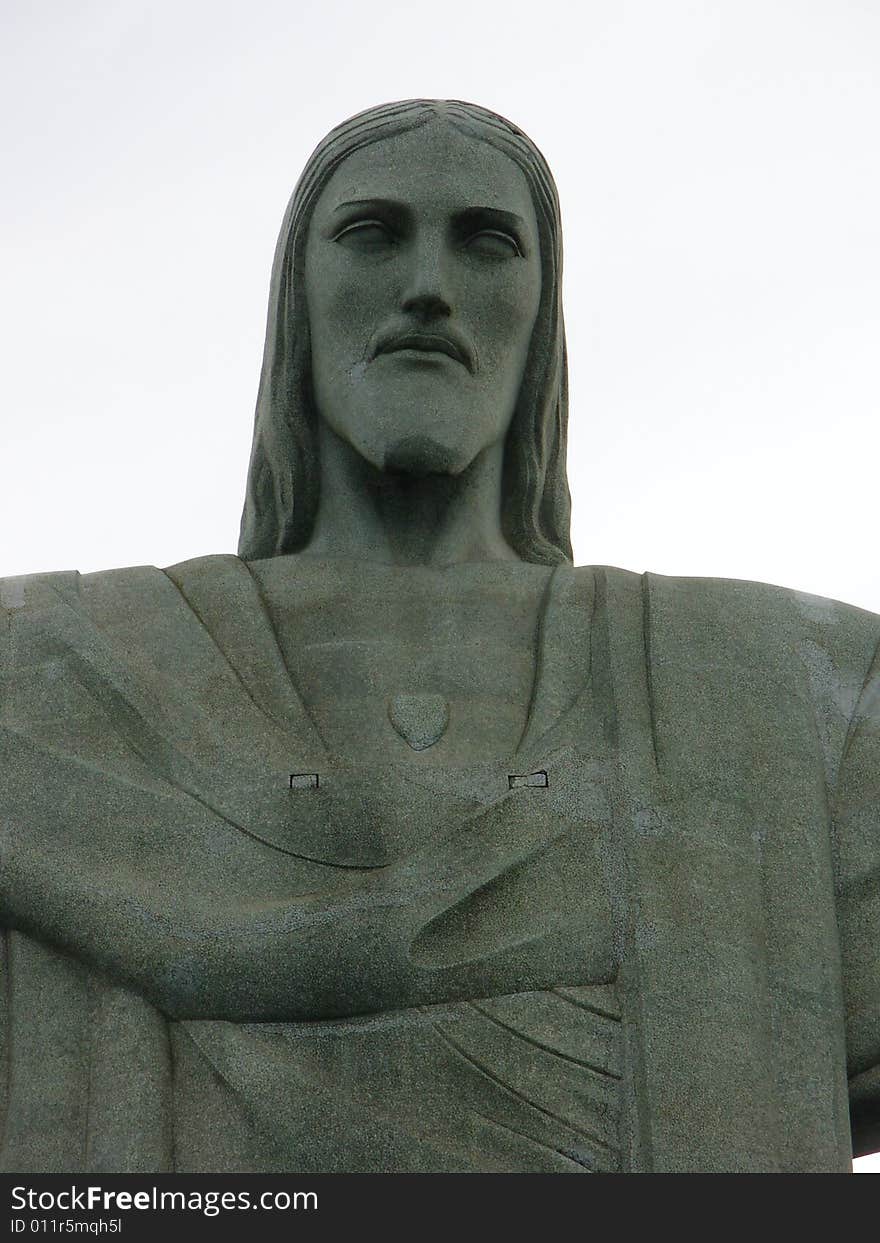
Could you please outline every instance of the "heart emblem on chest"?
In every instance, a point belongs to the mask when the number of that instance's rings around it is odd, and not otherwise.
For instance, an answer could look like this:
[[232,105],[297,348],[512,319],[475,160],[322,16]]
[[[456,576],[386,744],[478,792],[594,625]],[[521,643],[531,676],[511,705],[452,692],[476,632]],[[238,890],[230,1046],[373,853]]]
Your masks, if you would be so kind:
[[445,698],[438,694],[417,694],[399,693],[391,699],[388,706],[389,719],[395,730],[414,751],[421,751],[433,746],[444,734],[449,724],[449,705]]

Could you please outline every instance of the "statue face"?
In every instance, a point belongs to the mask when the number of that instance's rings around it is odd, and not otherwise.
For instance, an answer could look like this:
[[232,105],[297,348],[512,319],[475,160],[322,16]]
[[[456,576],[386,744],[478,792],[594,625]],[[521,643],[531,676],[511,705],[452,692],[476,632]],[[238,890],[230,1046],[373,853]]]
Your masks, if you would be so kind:
[[348,157],[335,171],[316,203],[306,242],[305,285],[311,340],[313,389],[318,412],[335,433],[378,469],[458,475],[484,450],[504,440],[513,413],[540,299],[541,271],[537,222],[525,176],[507,155],[464,135],[440,119],[417,130],[372,144]]

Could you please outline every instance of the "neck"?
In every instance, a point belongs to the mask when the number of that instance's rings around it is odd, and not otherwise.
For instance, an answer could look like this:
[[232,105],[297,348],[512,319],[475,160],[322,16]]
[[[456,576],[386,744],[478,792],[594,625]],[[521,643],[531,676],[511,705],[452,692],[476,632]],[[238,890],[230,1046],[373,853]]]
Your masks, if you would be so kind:
[[503,443],[486,448],[463,473],[455,476],[382,471],[370,465],[321,420],[319,427],[321,494],[314,531],[306,551],[315,556],[343,556],[394,564],[441,566],[468,561],[519,560],[501,532]]

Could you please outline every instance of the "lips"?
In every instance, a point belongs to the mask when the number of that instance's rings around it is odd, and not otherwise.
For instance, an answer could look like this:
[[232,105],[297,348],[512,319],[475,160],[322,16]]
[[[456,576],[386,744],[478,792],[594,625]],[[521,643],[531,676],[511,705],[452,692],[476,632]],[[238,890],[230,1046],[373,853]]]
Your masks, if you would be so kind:
[[444,354],[465,367],[469,372],[473,369],[470,355],[463,345],[443,334],[418,332],[409,332],[391,337],[380,343],[375,352],[375,357],[383,354],[409,350],[423,352],[431,352]]

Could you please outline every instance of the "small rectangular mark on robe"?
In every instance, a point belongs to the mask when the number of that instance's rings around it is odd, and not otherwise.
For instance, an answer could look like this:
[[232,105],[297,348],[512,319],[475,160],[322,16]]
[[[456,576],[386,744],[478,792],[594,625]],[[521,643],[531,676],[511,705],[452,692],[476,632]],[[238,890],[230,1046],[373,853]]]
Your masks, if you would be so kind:
[[513,774],[508,776],[509,789],[513,789],[521,787],[547,787],[549,783],[548,779],[548,775],[545,769],[527,774]]
[[308,789],[315,789],[319,788],[319,775],[316,773],[291,773],[289,780],[291,790]]

